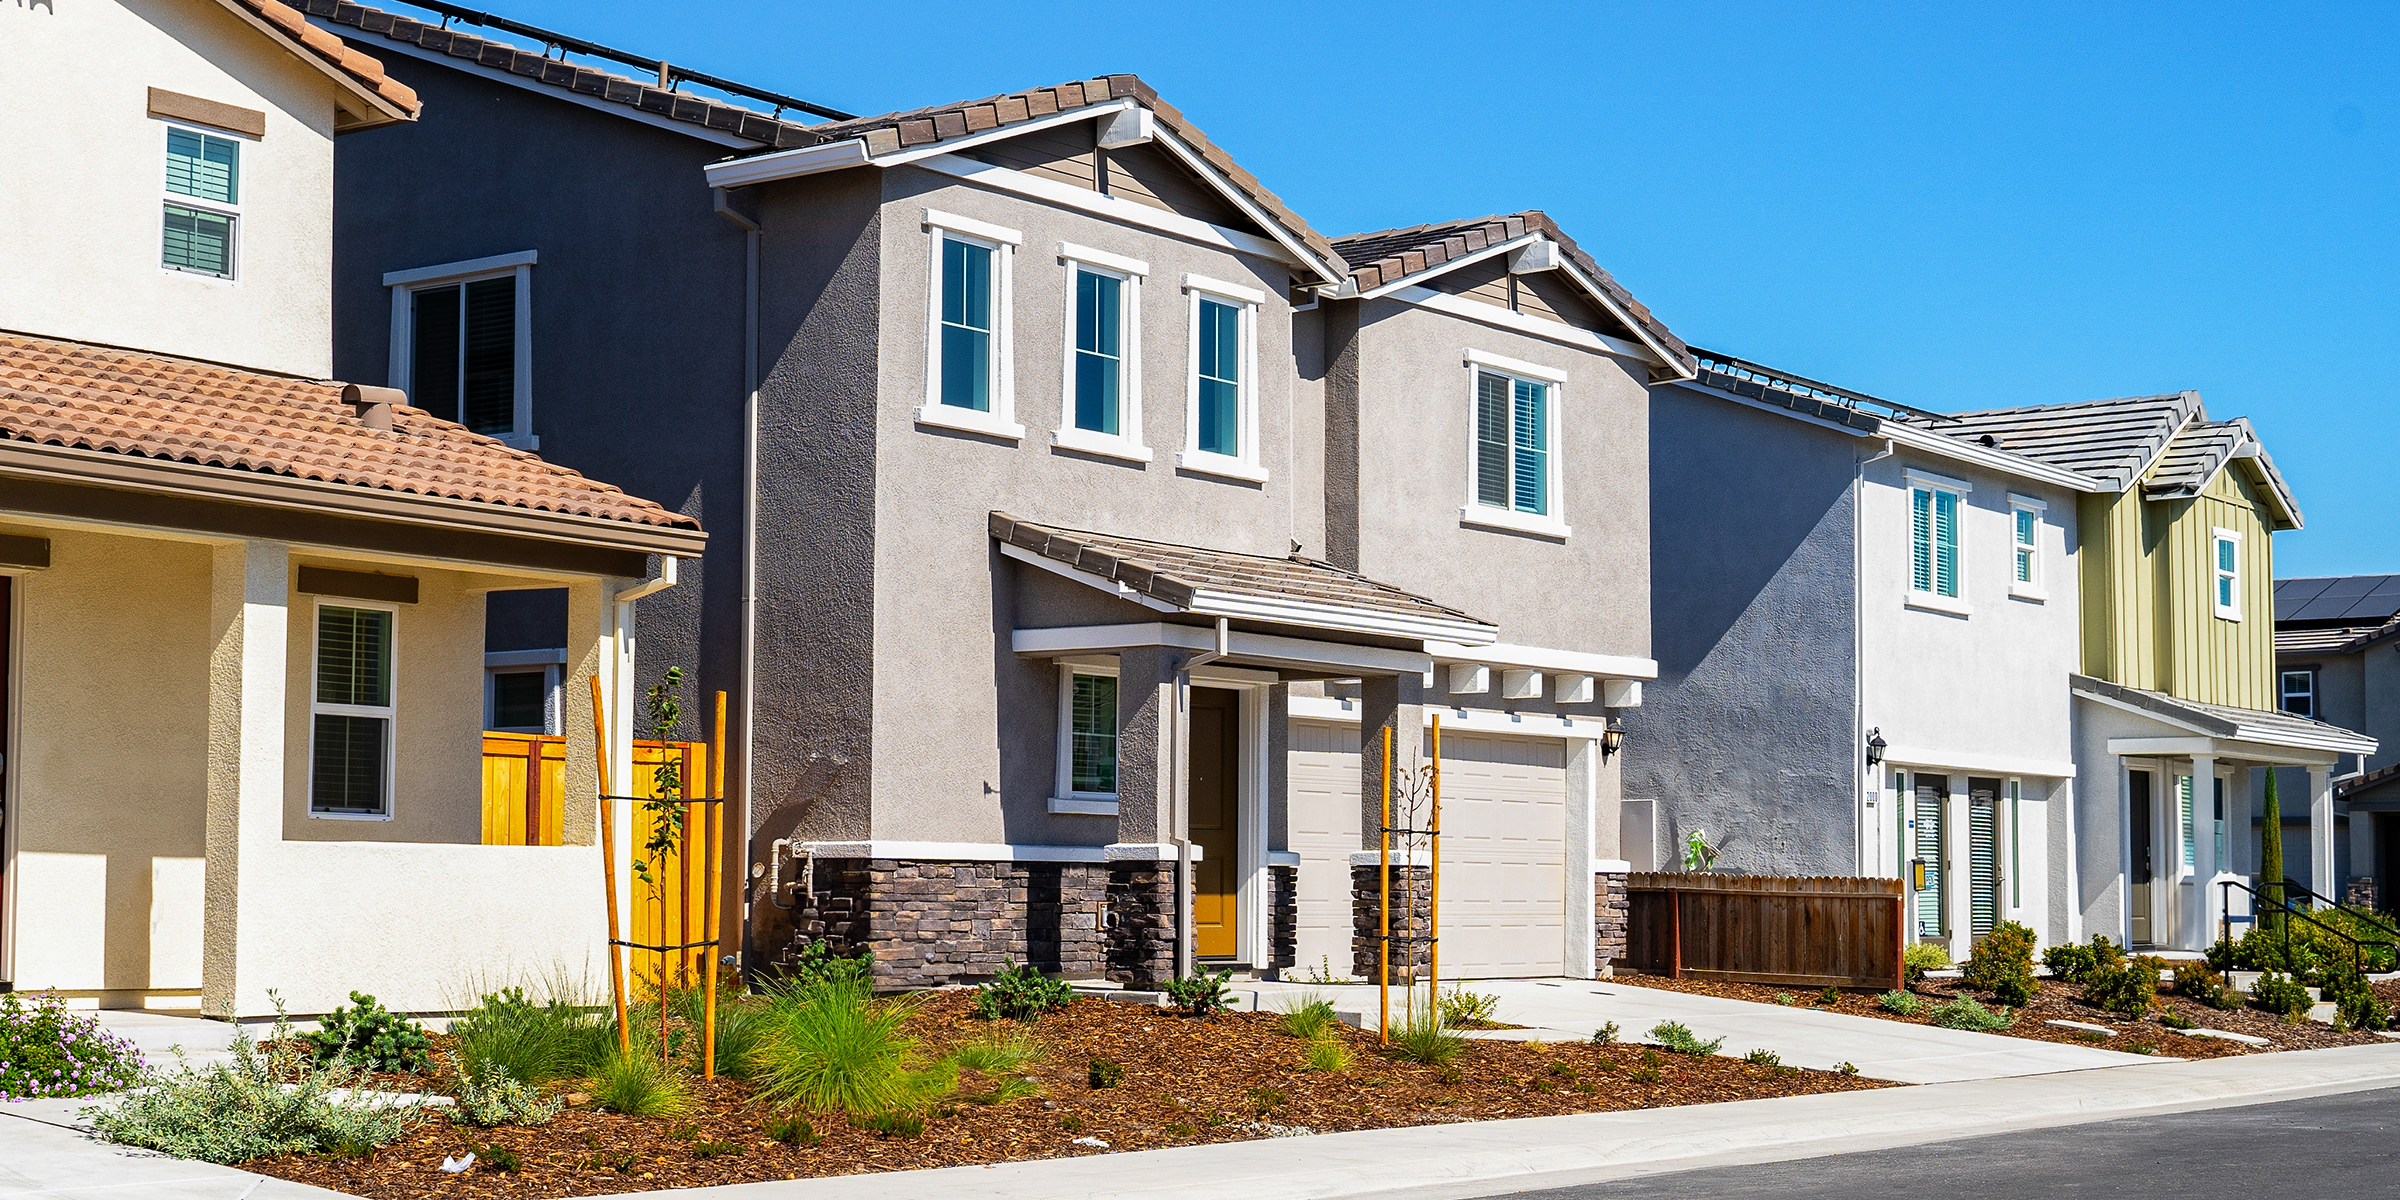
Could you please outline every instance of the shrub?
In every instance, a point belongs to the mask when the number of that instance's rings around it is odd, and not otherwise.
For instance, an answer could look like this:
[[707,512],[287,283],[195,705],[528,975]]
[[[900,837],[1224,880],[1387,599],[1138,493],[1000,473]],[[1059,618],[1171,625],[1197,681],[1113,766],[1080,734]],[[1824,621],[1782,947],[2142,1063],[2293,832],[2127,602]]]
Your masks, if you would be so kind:
[[1115,1088],[1123,1082],[1125,1071],[1121,1064],[1111,1059],[1096,1057],[1090,1060],[1087,1067],[1087,1079],[1090,1087],[1097,1089]]
[[385,1010],[373,996],[353,991],[349,994],[354,1008],[337,1007],[322,1018],[320,1030],[299,1035],[320,1065],[345,1057],[368,1071],[409,1072],[425,1070],[429,1065],[429,1041],[418,1023]]
[[1914,1016],[1923,1011],[1926,1006],[1926,1001],[1914,994],[1906,991],[1894,990],[1877,996],[1877,1004],[1886,1011],[1905,1016]]
[[1744,1062],[1754,1065],[1770,1068],[1780,1067],[1782,1063],[1779,1055],[1762,1047],[1748,1052],[1744,1057]]
[[1600,1028],[1596,1029],[1590,1040],[1595,1044],[1605,1045],[1616,1043],[1620,1037],[1620,1027],[1616,1022],[1610,1021],[1603,1024]]
[[2337,1014],[2342,1025],[2349,1029],[2373,1031],[2384,1029],[2387,1023],[2387,1011],[2376,996],[2371,985],[2356,969],[2346,968],[2326,972],[2323,988],[2324,999],[2337,1004]]
[[2264,1010],[2289,1018],[2296,1018],[2307,1013],[2313,1003],[2306,988],[2289,974],[2271,971],[2263,974],[2250,988],[2251,1003]]
[[1316,1040],[1340,1020],[1330,1001],[1315,993],[1300,993],[1287,999],[1279,1025],[1285,1035],[1306,1040]]
[[1797,1002],[1795,997],[1786,992],[1780,992],[1775,995],[1774,1000],[1778,1005],[1787,1006],[1794,1006]]
[[922,1135],[925,1125],[925,1118],[921,1113],[895,1110],[853,1118],[853,1123],[860,1128],[887,1137],[912,1138]]
[[1705,1042],[1698,1039],[1686,1026],[1679,1022],[1667,1021],[1654,1026],[1647,1035],[1652,1044],[1674,1053],[1689,1055],[1714,1055],[1725,1040],[1722,1036]]
[[[730,979],[721,979],[715,1016],[716,1063],[719,1074],[747,1081],[756,1050],[767,1030],[766,1006],[762,1001],[745,995]],[[705,986],[672,987],[668,993],[669,1008],[696,1036],[707,1022]],[[700,1052],[695,1048],[690,1061],[697,1066]],[[865,987],[863,974],[856,979],[856,986]],[[863,965],[863,960],[841,960]]]
[[1830,1007],[1838,1005],[1842,997],[1842,993],[1838,987],[1826,986],[1818,996],[1819,1005]]
[[2157,987],[2163,962],[2151,956],[2141,956],[2130,960],[2121,960],[2112,965],[2095,966],[2083,979],[2082,997],[2085,1001],[2123,1017],[2139,1018],[2156,1004]]
[[1192,975],[1168,981],[1164,990],[1168,999],[1187,1014],[1196,1017],[1209,1017],[1230,1007],[1230,994],[1227,984],[1231,975],[1230,970],[1196,970]]
[[2180,1031],[2187,1031],[2197,1027],[2195,1023],[2171,1011],[2160,1014],[2159,1022],[2166,1027]]
[[921,1068],[917,1040],[901,1030],[917,1005],[907,1000],[876,1000],[861,986],[825,985],[775,991],[769,995],[765,1029],[753,1058],[753,1081],[761,1100],[811,1111],[865,1117],[919,1110],[955,1086],[955,1070],[946,1063]]
[[2043,963],[2055,978],[2066,983],[2080,983],[2097,964],[2092,949],[2085,945],[2070,942],[2051,946],[2044,952]]
[[1012,1019],[1025,1022],[1037,1021],[1043,1012],[1064,1007],[1076,999],[1070,986],[1062,980],[1045,977],[1028,964],[1021,964],[1004,970],[976,989],[972,1007],[972,1014],[982,1020]]
[[649,1053],[644,1043],[637,1039],[631,1051],[619,1053],[613,1045],[590,1079],[592,1099],[599,1106],[629,1116],[656,1117],[678,1117],[690,1109],[690,1092],[682,1076]]
[[1995,1011],[1987,1008],[1974,999],[1963,997],[1934,1009],[1932,1019],[1934,1024],[1947,1028],[1981,1032],[1990,1032],[2010,1027],[2013,1019],[2007,1007]]
[[1000,1074],[1015,1071],[1041,1057],[1042,1048],[1020,1032],[1013,1032],[1004,1036],[990,1037],[962,1046],[952,1054],[953,1061],[960,1067],[988,1074]]
[[460,1079],[450,1116],[455,1123],[489,1127],[507,1124],[522,1125],[543,1125],[553,1120],[564,1107],[561,1101],[544,1099],[537,1090],[511,1077],[506,1067],[487,1062],[471,1074],[452,1059]]
[[1329,1036],[1314,1039],[1309,1042],[1306,1052],[1306,1061],[1310,1069],[1320,1072],[1331,1073],[1343,1071],[1348,1067],[1350,1059],[1348,1050],[1341,1041]]
[[1416,1006],[1389,1035],[1389,1047],[1392,1054],[1404,1060],[1431,1066],[1448,1066],[1464,1053],[1467,1043],[1465,1039],[1451,1032],[1441,1018],[1438,1007],[1427,1004]]
[[815,1130],[812,1123],[806,1119],[798,1116],[785,1115],[770,1117],[763,1123],[763,1127],[770,1138],[793,1148],[809,1148],[819,1144],[824,1140]]
[[457,1059],[479,1073],[487,1064],[524,1083],[537,1086],[557,1079],[586,1077],[615,1046],[613,1020],[554,997],[542,1005],[528,1001],[523,988],[511,987],[483,995],[478,1006],[454,1022],[450,1032],[456,1040]]
[[784,969],[778,986],[793,989],[806,989],[825,984],[867,987],[872,964],[872,952],[862,951],[855,954],[844,954],[828,942],[821,939],[805,943]]
[[2174,986],[2176,993],[2212,1009],[2229,1010],[2239,1006],[2239,1001],[2226,984],[2223,976],[2203,962],[2185,961],[2174,966]]
[[1845,1076],[1855,1076],[1860,1073],[1859,1069],[1853,1062],[1844,1061],[1836,1064],[1835,1071],[1839,1074]]
[[1902,957],[1906,983],[1912,986],[1921,981],[1928,970],[1947,969],[1954,965],[1946,949],[1937,943],[1927,942],[1913,942],[1904,947]]
[[2237,969],[2284,972],[2306,981],[2321,981],[2325,973],[2355,965],[2369,973],[2393,970],[2393,951],[2383,946],[2356,946],[2352,939],[2360,942],[2393,940],[2391,930],[2349,910],[2329,909],[2309,913],[2306,919],[2292,916],[2270,927],[2264,926],[2217,950],[2212,950],[2212,963],[2220,959]]
[[1961,979],[1967,986],[1989,992],[2004,1006],[2021,1006],[2033,998],[2037,987],[2031,966],[2036,934],[2028,927],[2014,921],[2001,923],[1978,942]]
[[140,1081],[145,1065],[141,1054],[130,1041],[102,1031],[95,1016],[70,1016],[61,997],[54,994],[37,995],[28,1007],[19,993],[0,994],[0,1100],[77,1096],[123,1090]]
[[1462,985],[1454,985],[1451,991],[1439,1001],[1444,1022],[1453,1027],[1467,1027],[1492,1023],[1499,999],[1496,994],[1480,994],[1467,991]]
[[426,1119],[419,1106],[386,1104],[336,1095],[360,1085],[363,1067],[342,1057],[320,1066],[294,1040],[277,1000],[278,1016],[267,1047],[262,1048],[245,1030],[237,1030],[229,1060],[195,1067],[180,1055],[173,1071],[146,1072],[140,1086],[112,1107],[89,1107],[81,1113],[103,1139],[226,1166],[273,1155],[388,1145]]

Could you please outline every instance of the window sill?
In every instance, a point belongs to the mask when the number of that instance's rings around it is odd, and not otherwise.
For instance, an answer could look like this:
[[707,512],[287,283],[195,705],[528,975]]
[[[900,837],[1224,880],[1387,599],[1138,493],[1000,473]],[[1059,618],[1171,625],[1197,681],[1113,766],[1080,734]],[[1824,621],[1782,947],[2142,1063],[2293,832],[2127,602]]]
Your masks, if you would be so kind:
[[913,415],[916,424],[936,426],[1011,440],[1021,440],[1026,433],[1024,425],[1005,420],[990,412],[940,404],[926,404],[916,409]]
[[1181,470],[1248,482],[1263,484],[1269,480],[1268,472],[1263,468],[1235,457],[1197,450],[1180,452],[1176,455],[1176,467]]
[[1530,534],[1563,540],[1571,536],[1571,526],[1548,516],[1537,516],[1480,504],[1471,504],[1460,508],[1459,517],[1461,524]]
[[539,435],[530,434],[520,435],[512,433],[488,435],[512,448],[528,452],[539,452]]
[[1052,446],[1078,452],[1144,463],[1153,461],[1153,452],[1135,439],[1076,428],[1063,428],[1052,431]]
[[2022,599],[2038,603],[2046,603],[2049,598],[2046,591],[2034,585],[2021,583],[2012,583],[2009,594],[2013,598]]
[[1048,801],[1048,811],[1053,814],[1102,816],[1116,817],[1119,812],[1119,801],[1116,796],[1083,796],[1051,797]]
[[2240,612],[2229,611],[2220,609],[2213,613],[2216,619],[2239,623],[2242,619]]
[[320,812],[311,810],[307,816],[312,819],[347,821],[389,822],[394,818],[389,814],[338,813],[330,812]]
[[1912,591],[1906,594],[1905,603],[1906,607],[1960,616],[1971,616],[1972,606],[1962,598],[1945,596],[1935,593]]

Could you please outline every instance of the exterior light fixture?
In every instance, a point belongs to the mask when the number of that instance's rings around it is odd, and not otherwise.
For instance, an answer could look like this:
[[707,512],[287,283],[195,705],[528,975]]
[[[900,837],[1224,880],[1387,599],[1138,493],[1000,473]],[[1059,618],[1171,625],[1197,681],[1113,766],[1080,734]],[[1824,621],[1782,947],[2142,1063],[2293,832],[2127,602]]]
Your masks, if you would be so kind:
[[1607,761],[1622,749],[1625,733],[1621,719],[1611,719],[1604,727],[1600,740],[1600,746],[1603,762]]
[[1883,761],[1888,744],[1880,733],[1880,727],[1876,727],[1870,731],[1870,736],[1866,744],[1866,761],[1869,766],[1880,765]]

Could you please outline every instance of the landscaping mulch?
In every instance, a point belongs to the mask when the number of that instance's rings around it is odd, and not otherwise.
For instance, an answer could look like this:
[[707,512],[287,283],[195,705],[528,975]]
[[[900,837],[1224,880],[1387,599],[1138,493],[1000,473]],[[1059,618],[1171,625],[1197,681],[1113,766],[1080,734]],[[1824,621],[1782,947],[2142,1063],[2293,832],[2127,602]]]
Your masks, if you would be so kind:
[[[682,1120],[637,1118],[573,1107],[547,1126],[482,1130],[437,1123],[366,1157],[291,1156],[245,1163],[246,1169],[380,1200],[425,1197],[523,1198],[568,1196],[1023,1160],[1325,1132],[1671,1106],[1889,1086],[1854,1076],[1654,1052],[1638,1045],[1550,1044],[1471,1040],[1452,1068],[1423,1066],[1383,1056],[1373,1034],[1337,1025],[1352,1062],[1343,1072],[1320,1073],[1306,1067],[1304,1042],[1281,1034],[1274,1014],[1221,1014],[1205,1021],[1119,1001],[1083,1000],[1024,1029],[1046,1052],[1022,1071],[1039,1083],[1039,1094],[999,1105],[971,1102],[993,1082],[963,1071],[958,1090],[915,1137],[877,1136],[835,1117],[811,1117],[822,1144],[802,1149],[771,1140],[762,1123],[772,1115],[736,1080],[695,1083],[697,1106]],[[994,1033],[997,1026],[968,1016],[969,992],[945,991],[929,997],[909,1025],[933,1056]],[[1112,1059],[1125,1069],[1120,1086],[1095,1090],[1087,1080],[1094,1057]],[[484,1162],[462,1175],[443,1174],[437,1164],[481,1147]],[[506,1172],[488,1168],[494,1145],[515,1154],[522,1166]],[[446,1089],[446,1081],[392,1077],[388,1082]]]
[[[2015,1022],[2000,1035],[2194,1059],[2263,1052],[2384,1043],[2374,1032],[2342,1031],[2310,1021],[2289,1022],[2258,1009],[2216,1010],[2165,990],[2158,997],[2161,1006],[2142,1020],[2128,1020],[2081,999],[2079,986],[2039,979],[2035,999],[2013,1013]],[[1932,1025],[1931,1008],[1967,996],[1997,1010],[1998,1004],[1989,993],[1968,989],[1957,979],[1927,979],[1914,989],[1928,1004],[1917,1016],[1902,1016],[1881,1008],[1873,991],[1844,991],[1837,1004],[1823,1005],[1819,992],[1758,984],[1684,978],[1618,970],[1612,982],[1765,1003],[1779,1003],[1777,996],[1789,996],[1796,1006],[1924,1025]],[[2190,1036],[2162,1025],[2158,1017],[2169,1012],[2199,1027],[2268,1038],[2271,1046],[2254,1048],[2237,1042]],[[2055,1018],[2110,1026],[2121,1031],[2109,1037],[2045,1024]],[[2374,985],[2386,1005],[2400,1003],[2400,981]]]

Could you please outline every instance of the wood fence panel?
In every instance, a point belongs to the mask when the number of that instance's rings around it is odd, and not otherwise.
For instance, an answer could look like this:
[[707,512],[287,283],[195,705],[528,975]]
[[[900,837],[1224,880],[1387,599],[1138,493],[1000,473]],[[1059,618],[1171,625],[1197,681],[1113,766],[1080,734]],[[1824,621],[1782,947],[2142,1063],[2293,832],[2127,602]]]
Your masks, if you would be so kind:
[[565,739],[559,736],[485,732],[483,736],[482,807],[482,842],[488,845],[562,845],[565,775]]
[[[701,836],[703,814],[715,806],[691,805],[672,847],[654,857],[645,847],[675,819],[675,810],[634,803],[632,808],[635,872],[629,903],[632,929],[628,940],[647,945],[678,945],[708,938],[702,905],[706,892],[706,852]],[[658,798],[658,769],[672,760],[677,768],[683,797],[707,795],[709,745],[696,742],[635,742],[633,749],[634,765],[629,795],[644,799]],[[656,988],[662,965],[670,982],[679,985],[702,978],[707,951],[706,947],[669,952],[631,951],[629,966],[637,987]]]
[[1900,880],[1844,877],[1780,877],[1648,872],[1628,876],[1627,965],[1637,970],[1812,988],[1901,986],[1900,921],[1904,896]]

